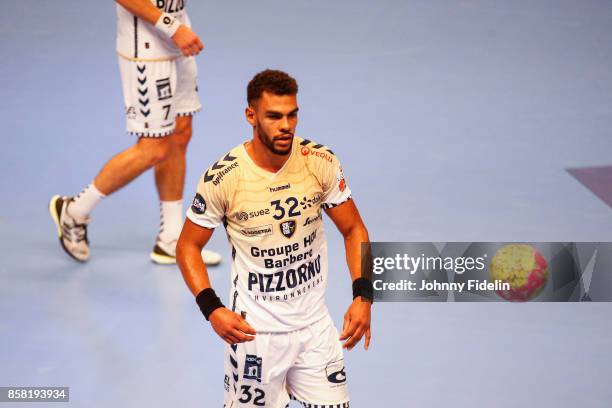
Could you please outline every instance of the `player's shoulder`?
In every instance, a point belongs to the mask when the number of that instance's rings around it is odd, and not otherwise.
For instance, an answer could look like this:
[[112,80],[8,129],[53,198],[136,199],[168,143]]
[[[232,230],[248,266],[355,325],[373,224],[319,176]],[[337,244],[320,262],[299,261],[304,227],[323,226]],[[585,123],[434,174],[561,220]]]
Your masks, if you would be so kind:
[[210,183],[215,186],[219,186],[228,183],[237,176],[238,170],[240,167],[243,159],[242,154],[242,145],[238,145],[222,156],[207,168],[202,177],[202,180],[205,184]]
[[301,156],[307,163],[316,167],[327,164],[334,165],[338,160],[333,150],[329,146],[310,139],[304,139],[296,137],[296,141],[299,147],[299,151]]

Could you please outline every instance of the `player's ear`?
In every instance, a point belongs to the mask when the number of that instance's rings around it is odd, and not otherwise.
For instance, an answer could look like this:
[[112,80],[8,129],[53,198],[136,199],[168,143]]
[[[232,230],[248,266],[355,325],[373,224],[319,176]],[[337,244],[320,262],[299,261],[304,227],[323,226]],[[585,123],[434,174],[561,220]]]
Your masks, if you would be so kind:
[[253,106],[250,105],[245,108],[245,115],[248,122],[254,127],[255,127],[255,111]]

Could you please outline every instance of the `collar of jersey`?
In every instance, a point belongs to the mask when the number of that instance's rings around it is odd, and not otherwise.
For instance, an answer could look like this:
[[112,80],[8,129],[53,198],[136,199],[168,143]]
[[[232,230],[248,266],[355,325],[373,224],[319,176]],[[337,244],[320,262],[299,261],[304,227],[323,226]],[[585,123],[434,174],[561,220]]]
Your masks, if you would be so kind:
[[289,157],[280,169],[276,172],[271,172],[262,168],[255,163],[250,156],[247,151],[245,145],[246,142],[241,145],[242,152],[249,164],[255,171],[268,178],[274,178],[281,174],[285,169],[288,165],[288,164],[292,159],[294,154],[296,138],[294,136],[294,143],[293,143]]

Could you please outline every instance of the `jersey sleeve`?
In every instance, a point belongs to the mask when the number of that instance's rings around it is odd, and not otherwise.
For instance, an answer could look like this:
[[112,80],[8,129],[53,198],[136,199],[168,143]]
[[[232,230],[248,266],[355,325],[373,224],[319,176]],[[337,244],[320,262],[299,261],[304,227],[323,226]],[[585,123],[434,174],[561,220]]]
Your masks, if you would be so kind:
[[340,162],[336,156],[329,150],[327,150],[330,160],[320,160],[318,167],[323,190],[322,205],[325,209],[334,207],[350,199],[351,197],[351,191],[346,182]]
[[225,215],[225,210],[227,206],[227,201],[224,196],[223,189],[207,180],[208,171],[201,177],[197,187],[196,193],[186,215],[189,220],[200,226],[213,229],[222,223]]

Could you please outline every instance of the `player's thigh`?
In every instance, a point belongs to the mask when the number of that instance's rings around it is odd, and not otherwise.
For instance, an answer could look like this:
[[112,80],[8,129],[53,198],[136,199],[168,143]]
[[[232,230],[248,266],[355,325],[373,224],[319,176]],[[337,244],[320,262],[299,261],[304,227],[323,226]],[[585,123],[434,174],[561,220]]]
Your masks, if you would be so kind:
[[253,407],[284,408],[289,401],[289,397],[286,388],[286,371],[292,366],[295,357],[299,351],[299,345],[291,345],[287,334],[279,335],[258,333],[253,341],[225,347],[225,370],[224,381],[225,395],[224,399],[225,407]]
[[173,133],[175,129],[177,75],[176,60],[160,61],[134,61],[119,57],[119,64],[124,98],[126,119],[127,131],[140,137],[164,137]]
[[287,375],[287,388],[291,398],[301,402],[307,406],[337,406],[345,408],[349,406],[349,396],[347,386],[346,370],[344,364],[343,353],[338,332],[329,316],[310,326],[311,335],[310,339],[305,345],[304,351],[299,355],[294,366],[289,371]]
[[191,116],[202,108],[199,96],[198,87],[198,71],[196,61],[194,57],[181,57],[176,60],[177,81],[176,92],[176,113],[179,117],[184,116]]

